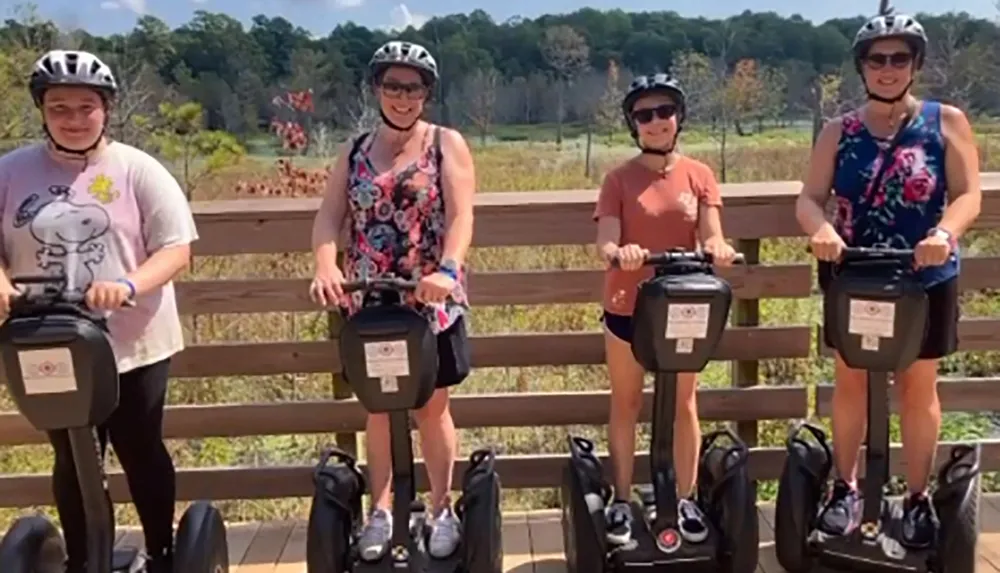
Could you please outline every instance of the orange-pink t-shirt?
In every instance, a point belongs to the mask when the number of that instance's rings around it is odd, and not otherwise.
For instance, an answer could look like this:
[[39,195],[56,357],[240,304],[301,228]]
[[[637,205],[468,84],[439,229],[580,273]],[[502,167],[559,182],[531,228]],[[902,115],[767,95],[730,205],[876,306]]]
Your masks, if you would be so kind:
[[[713,173],[707,165],[691,158],[680,156],[671,170],[665,173],[650,170],[635,159],[629,160],[607,174],[600,190],[594,215],[595,220],[605,217],[615,217],[621,221],[620,245],[635,244],[654,252],[676,248],[695,249],[698,243],[698,218],[700,205],[722,207],[720,189]],[[645,267],[637,271],[608,270],[605,277],[603,305],[606,312],[622,315],[631,315],[634,308],[637,288],[640,282],[652,276],[652,269]]]

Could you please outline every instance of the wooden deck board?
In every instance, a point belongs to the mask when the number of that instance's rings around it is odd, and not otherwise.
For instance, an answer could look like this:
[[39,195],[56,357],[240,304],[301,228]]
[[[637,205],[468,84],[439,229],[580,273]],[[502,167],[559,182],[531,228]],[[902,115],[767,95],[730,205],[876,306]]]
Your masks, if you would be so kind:
[[[228,525],[230,564],[230,571],[236,573],[306,573],[306,521],[281,521],[262,523],[234,523]],[[504,547],[503,573],[566,573],[560,513],[557,509],[525,512],[512,512],[504,515],[503,539]],[[981,511],[981,531],[976,573],[1000,573],[1000,494],[985,495]],[[784,573],[777,562],[774,548],[774,509],[772,505],[762,505],[759,510],[761,548],[757,573]],[[116,546],[143,546],[141,531],[134,528],[123,528],[116,532]]]

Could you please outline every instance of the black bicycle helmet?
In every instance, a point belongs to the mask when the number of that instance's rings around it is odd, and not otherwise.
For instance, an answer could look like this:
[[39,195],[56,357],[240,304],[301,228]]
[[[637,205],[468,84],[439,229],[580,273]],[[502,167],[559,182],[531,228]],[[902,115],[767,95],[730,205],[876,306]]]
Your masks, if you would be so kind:
[[[674,150],[678,136],[682,128],[686,113],[686,95],[679,81],[668,73],[657,73],[637,77],[631,83],[622,101],[622,109],[626,123],[632,137],[642,152],[666,156]],[[655,149],[643,147],[639,140],[637,127],[632,117],[632,112],[635,104],[641,97],[653,93],[666,93],[674,99],[678,107],[677,122],[677,131],[669,148],[665,149]]]
[[96,88],[107,100],[114,100],[118,91],[118,85],[114,76],[109,67],[94,54],[82,51],[52,50],[45,54],[34,63],[29,83],[30,92],[36,105],[40,107],[45,91],[53,86],[75,86]]
[[675,99],[679,108],[678,123],[682,123],[685,115],[686,105],[686,95],[679,81],[669,74],[662,73],[636,77],[631,83],[623,99],[622,108],[626,123],[635,136],[635,128],[631,115],[634,105],[642,96],[652,93],[667,93]]

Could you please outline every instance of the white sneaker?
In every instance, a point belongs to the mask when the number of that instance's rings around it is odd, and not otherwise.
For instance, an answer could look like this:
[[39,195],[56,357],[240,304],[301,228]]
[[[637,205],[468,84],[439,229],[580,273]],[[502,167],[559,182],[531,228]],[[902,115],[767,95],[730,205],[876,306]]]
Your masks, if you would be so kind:
[[443,559],[449,557],[456,551],[461,539],[461,523],[450,507],[446,507],[440,514],[431,521],[431,528],[429,544],[429,554],[436,559]]

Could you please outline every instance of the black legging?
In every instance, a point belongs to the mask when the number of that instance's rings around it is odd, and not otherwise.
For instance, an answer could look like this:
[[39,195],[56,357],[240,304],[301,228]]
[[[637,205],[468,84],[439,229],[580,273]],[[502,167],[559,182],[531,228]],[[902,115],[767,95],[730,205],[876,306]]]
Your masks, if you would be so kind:
[[[121,374],[119,404],[108,420],[97,429],[103,456],[109,440],[121,463],[145,536],[146,552],[155,557],[172,551],[175,492],[175,471],[172,460],[163,441],[162,425],[170,359],[162,361]],[[63,527],[70,567],[82,567],[86,561],[87,549],[86,522],[67,431],[48,432],[55,454],[53,477],[53,491],[56,505]],[[113,513],[109,518],[113,524]]]

